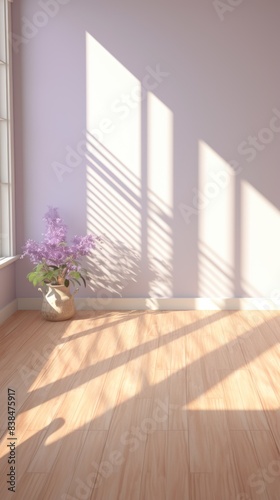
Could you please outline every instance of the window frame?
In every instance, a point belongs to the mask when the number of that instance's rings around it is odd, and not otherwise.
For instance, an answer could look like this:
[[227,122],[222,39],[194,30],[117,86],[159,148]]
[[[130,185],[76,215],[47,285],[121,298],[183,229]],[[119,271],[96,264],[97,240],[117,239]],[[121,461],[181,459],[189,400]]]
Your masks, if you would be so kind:
[[[2,159],[4,163],[0,168],[0,173],[2,169],[2,178],[5,177],[3,182],[0,177],[0,248],[0,269],[17,258],[15,250],[15,187],[14,164],[14,147],[13,124],[13,105],[12,54],[12,50],[10,41],[11,25],[11,4],[12,0],[1,0],[4,15],[3,24],[5,28],[1,42],[3,45],[3,51],[5,55],[4,61],[0,62],[6,66],[5,76],[3,79],[5,86],[2,96],[0,98],[4,100],[0,103],[6,111],[6,116],[1,116],[3,124],[2,140],[4,136],[3,149],[7,147],[6,154],[6,158],[4,151]],[[2,199],[1,194],[5,192],[5,199]],[[7,236],[2,240],[2,232]]]

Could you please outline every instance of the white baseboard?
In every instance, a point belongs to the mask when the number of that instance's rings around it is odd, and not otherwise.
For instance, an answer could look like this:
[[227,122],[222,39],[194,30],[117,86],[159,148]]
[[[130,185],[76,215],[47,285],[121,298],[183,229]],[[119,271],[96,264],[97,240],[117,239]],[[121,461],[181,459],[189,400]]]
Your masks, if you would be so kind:
[[[219,298],[215,299],[205,298],[76,298],[75,301],[77,310],[169,310],[280,310],[280,304],[270,299],[264,298]],[[18,310],[41,310],[42,299],[38,298],[18,298]]]
[[6,306],[0,310],[0,324],[1,324],[13,314],[17,311],[18,307],[17,300],[15,300],[11,302]]

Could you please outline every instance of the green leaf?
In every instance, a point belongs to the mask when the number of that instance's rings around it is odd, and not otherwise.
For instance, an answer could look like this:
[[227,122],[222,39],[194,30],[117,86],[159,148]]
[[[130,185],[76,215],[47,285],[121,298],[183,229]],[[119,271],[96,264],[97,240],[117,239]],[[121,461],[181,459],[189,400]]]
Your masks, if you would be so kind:
[[79,279],[80,277],[80,273],[76,271],[72,271],[68,274],[73,278]]
[[44,267],[44,263],[40,263],[42,264],[39,264],[33,269],[36,270],[37,272],[43,269]]
[[32,282],[34,278],[35,278],[37,274],[34,272],[30,272],[27,276],[28,280],[31,282]]

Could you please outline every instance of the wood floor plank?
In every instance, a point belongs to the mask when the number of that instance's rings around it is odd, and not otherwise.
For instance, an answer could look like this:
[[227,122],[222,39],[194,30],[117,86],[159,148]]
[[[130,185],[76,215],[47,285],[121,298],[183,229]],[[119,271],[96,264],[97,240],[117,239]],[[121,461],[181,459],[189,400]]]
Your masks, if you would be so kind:
[[99,469],[100,484],[95,490],[92,495],[92,499],[97,500],[105,500],[115,497],[124,500],[128,498],[132,500],[139,500],[141,481],[146,442],[149,435],[155,431],[155,426],[151,417],[151,401],[148,399],[137,399],[137,398],[116,408],[112,421],[103,453]]
[[187,337],[186,344],[186,357],[187,379],[187,399],[188,403],[200,398],[200,396],[204,396],[204,383],[202,369],[202,361],[203,351],[199,339],[196,335],[191,334]]
[[88,429],[90,427],[99,398],[104,386],[106,378],[105,374],[101,376],[94,378],[87,383],[82,393],[80,391],[80,396],[79,401],[75,408],[73,405],[73,410],[70,414],[68,420],[68,424],[70,428],[77,430],[80,428]]
[[228,342],[223,330],[222,326],[221,321],[216,321],[214,322],[210,322],[207,326],[207,332],[209,329],[209,334],[205,335],[206,346],[207,352],[212,354],[215,361],[215,365],[216,369],[229,369],[231,365],[229,355],[227,348]]
[[190,469],[191,473],[212,473],[212,465],[210,461],[210,449],[209,436],[207,422],[207,403],[206,398],[200,398],[199,400],[189,405],[188,423],[190,459]]
[[172,362],[172,347],[173,327],[171,319],[171,312],[167,312],[164,316],[164,323],[158,315],[156,318],[156,325],[158,332],[159,336],[158,341],[158,355],[157,359],[156,370],[170,370]]
[[67,492],[68,496],[80,498],[81,496],[83,497],[90,498],[93,491],[101,486],[101,477],[99,477],[98,472],[99,467],[105,444],[107,437],[107,431],[89,431],[86,435],[82,449],[78,459],[76,467]]
[[202,348],[201,365],[202,377],[203,381],[204,393],[207,397],[212,398],[219,398],[223,397],[223,392],[220,380],[218,368],[224,365],[224,361],[220,355],[219,357],[219,349],[223,350],[222,345],[218,348],[211,338],[211,334],[201,335],[200,341]]
[[[46,356],[44,350],[47,345],[51,344],[52,348],[55,347],[53,342],[49,336],[53,330],[51,326],[47,321],[40,325],[40,320],[36,321],[36,316],[30,317],[34,320],[24,322],[19,331],[20,335],[9,335],[5,346],[2,346],[1,353],[1,368],[10,367],[11,369],[11,374],[13,374],[13,353],[18,352],[18,370],[21,374],[21,368],[28,367],[38,373],[43,365],[44,365]],[[61,336],[67,327],[72,324],[69,322],[61,323],[56,329]],[[32,348],[30,351],[30,342],[32,342]],[[31,362],[34,364],[30,366]]]
[[144,463],[140,494],[139,500],[166,499],[167,481],[167,433],[163,431],[156,431],[148,436],[145,452]]
[[[241,486],[241,489],[238,493],[239,496],[248,497],[254,500],[262,499],[263,500],[268,500],[267,491],[265,485],[262,491],[259,491],[254,485],[254,479],[260,470],[260,464],[255,449],[253,440],[250,431],[239,431],[234,430],[230,431],[231,439],[231,444],[233,451],[237,471],[239,478],[239,482]],[[263,480],[262,472],[261,474],[261,480]]]
[[274,441],[272,434],[268,431],[254,431],[251,433],[254,442],[258,458],[262,471],[262,478],[260,470],[258,471],[253,481],[253,483],[260,493],[263,490],[265,485],[270,500],[279,500],[280,484],[280,453]]
[[186,369],[180,369],[177,371],[169,371],[169,410],[168,428],[171,430],[188,430],[188,418],[187,395]]
[[169,426],[169,414],[170,416],[169,409],[170,404],[169,397],[170,393],[169,389],[170,375],[169,377],[170,372],[167,370],[156,370],[154,374],[154,379],[153,383],[154,389],[154,396],[152,402],[153,411],[157,411],[157,409],[160,405],[163,408],[169,408],[167,413],[164,412],[161,419],[158,420],[157,425],[157,430],[167,430]]
[[91,422],[89,428],[91,430],[108,430],[110,425],[113,414],[119,395],[124,372],[125,370],[125,363],[117,368],[110,370],[105,377],[104,384],[101,391],[96,405],[94,411]]
[[269,318],[267,322],[267,315],[265,311],[258,311],[262,318],[263,322],[263,323],[267,323],[268,327],[272,330],[274,334],[277,339],[278,343],[280,343],[280,322],[279,313],[276,311],[271,311],[270,317]]
[[74,431],[63,438],[60,448],[55,461],[49,475],[48,481],[43,488],[41,495],[44,500],[52,500],[55,498],[60,498],[64,495],[66,495],[75,471],[76,465],[78,461],[87,433],[86,431]]
[[147,331],[142,329],[144,342],[142,343],[141,347],[140,368],[139,366],[140,373],[140,377],[139,381],[140,385],[139,390],[137,393],[137,397],[144,398],[144,399],[153,397],[153,381],[155,376],[155,372],[157,364],[158,348],[158,340],[157,331],[154,330],[151,321],[151,317],[147,325]]
[[[173,499],[189,500],[190,496],[190,471],[189,458],[188,435],[187,431],[173,430],[168,432],[167,452],[168,458],[167,457],[166,500],[175,500]],[[176,467],[173,466],[176,462]]]
[[248,420],[249,429],[254,430],[268,430],[269,426],[267,418],[261,401],[259,397],[255,386],[249,370],[245,369],[240,369],[237,373],[237,381],[241,390],[241,398],[243,402],[244,412],[246,412],[247,422]]
[[38,327],[38,322],[41,314],[37,311],[18,311],[8,318],[4,323],[0,325],[0,341],[1,351],[6,346],[10,345],[15,342],[21,342],[22,338],[13,338],[9,335],[16,330],[20,330],[23,332],[27,332],[31,324],[35,322]]
[[48,475],[40,473],[30,473],[26,472],[21,480],[17,482],[16,491],[12,498],[20,500],[31,498],[38,499],[43,497],[41,496],[44,486],[48,481]]
[[234,314],[230,314],[228,315],[224,315],[220,322],[220,324],[226,343],[226,347],[228,354],[230,365],[229,369],[234,369],[238,370],[238,369],[246,366],[246,361],[240,345],[238,337],[237,332],[236,324],[234,320]]
[[273,374],[269,371],[263,357],[260,357],[257,353],[254,345],[252,341],[243,342],[242,348],[245,355],[248,360],[254,357],[254,361],[250,363],[250,367],[249,367],[255,387],[265,412],[266,418],[278,448],[280,451],[280,419],[279,396],[276,387],[279,386],[279,378],[275,377],[273,384],[271,382],[271,378],[273,378]]
[[190,498],[197,500],[217,500],[213,495],[212,486],[212,478],[211,474],[199,473],[192,473],[190,481],[190,492],[191,490]]
[[231,446],[227,419],[226,418],[226,410],[227,408],[224,399],[213,399],[211,402],[211,410],[207,412],[207,428],[209,448],[209,462],[211,465],[211,473],[212,481],[211,488],[214,498],[226,498],[229,500],[236,500],[238,492],[238,476],[234,460],[233,452]]
[[187,329],[181,317],[173,311],[172,316],[173,329],[172,336],[172,353],[170,367],[171,371],[179,370],[185,368],[186,364],[186,341]]
[[[21,482],[25,475],[29,464],[44,438],[45,430],[38,433],[27,431],[21,436],[18,435],[15,441],[15,458],[11,455],[10,448],[8,448],[8,444],[14,443],[6,438],[10,436],[4,436],[4,437],[0,444],[0,472],[1,470],[0,479],[1,494],[4,499],[4,494],[7,490],[7,475],[10,471],[10,466],[7,460],[15,460],[16,478],[16,490],[20,490],[21,488],[20,484],[25,484],[25,481]],[[18,498],[24,498],[19,495]]]
[[17,481],[20,481],[21,477],[27,472],[28,466],[31,461],[44,441],[46,434],[46,428],[39,431],[27,430],[18,441],[17,446],[16,452],[17,456],[16,459],[16,463]]
[[[226,403],[227,409],[230,410],[227,414],[229,428],[235,430],[264,429],[268,429],[268,423],[263,408],[262,404],[252,383],[250,373],[243,369],[242,370],[231,372],[230,370],[222,371],[221,372],[223,379],[224,398]],[[246,411],[247,409],[251,411]]]
[[48,473],[51,472],[53,466],[56,460],[64,439],[72,432],[66,428],[64,419],[55,419],[46,427],[45,432],[44,438],[34,455],[31,459],[28,466],[28,472]]
[[142,356],[139,355],[139,357],[128,362],[126,366],[121,385],[119,396],[119,401],[125,401],[133,397],[137,397],[141,392],[143,380],[142,367]]

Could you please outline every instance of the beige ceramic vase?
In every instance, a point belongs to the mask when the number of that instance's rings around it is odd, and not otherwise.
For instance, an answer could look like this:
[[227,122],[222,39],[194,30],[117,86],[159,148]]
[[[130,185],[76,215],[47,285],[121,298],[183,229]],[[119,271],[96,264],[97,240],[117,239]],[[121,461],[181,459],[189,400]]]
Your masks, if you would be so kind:
[[73,296],[70,291],[70,287],[67,287],[63,285],[46,285],[46,290],[39,289],[43,295],[43,299],[41,312],[44,319],[50,321],[61,321],[69,319],[75,314],[76,308],[75,310],[74,296],[78,289],[75,289]]

